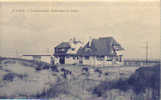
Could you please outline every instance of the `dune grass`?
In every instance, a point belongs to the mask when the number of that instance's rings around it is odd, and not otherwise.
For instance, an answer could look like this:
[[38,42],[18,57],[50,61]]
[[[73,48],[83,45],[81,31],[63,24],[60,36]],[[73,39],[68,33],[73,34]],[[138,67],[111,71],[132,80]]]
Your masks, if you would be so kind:
[[137,94],[145,93],[146,89],[149,89],[149,87],[152,91],[152,100],[159,100],[160,82],[160,64],[159,64],[151,67],[143,67],[136,70],[136,72],[127,79],[124,80],[122,79],[111,81],[105,81],[99,84],[99,85],[92,89],[92,93],[97,96],[99,97],[104,96],[106,96],[106,93],[111,90],[114,89],[119,89],[121,91],[127,92],[126,91],[131,89],[132,90]]
[[[47,63],[41,62],[35,62],[35,61],[16,58],[1,58],[0,56],[0,62],[1,62],[0,66],[0,71],[4,73],[2,77],[2,83],[4,83],[4,81],[8,81],[8,82],[2,85],[4,87],[0,87],[0,98],[21,98],[58,98],[63,95],[64,97],[67,96],[73,96],[74,100],[77,98],[81,100],[81,99],[85,100],[87,99],[84,99],[87,94],[92,97],[107,97],[107,92],[112,91],[110,90],[116,89],[124,92],[125,93],[129,91],[130,90],[134,91],[135,94],[140,94],[144,92],[147,88],[151,88],[153,91],[153,99],[151,100],[156,100],[159,95],[159,90],[158,92],[159,87],[160,71],[159,66],[161,65],[157,65],[152,67],[144,67],[137,69],[138,68],[119,67],[121,68],[114,67],[116,68],[109,67],[111,68],[100,68],[101,72],[101,77],[99,77],[98,71],[94,71],[96,70],[96,68],[85,66],[69,65],[57,66],[59,71],[57,72],[50,70],[51,65]],[[72,72],[69,80],[62,77],[62,74],[61,69],[63,68]],[[87,67],[89,71],[89,75],[82,75],[82,68],[85,68],[83,67]],[[117,100],[115,99],[106,99],[109,100]],[[114,78],[112,80],[108,80],[112,78]],[[132,74],[135,70],[135,73],[131,75]],[[133,100],[138,100],[136,99],[130,99]],[[126,78],[122,78],[122,77],[126,77]],[[129,77],[127,78],[127,76],[131,76]],[[105,80],[101,80],[101,78],[103,79]]]

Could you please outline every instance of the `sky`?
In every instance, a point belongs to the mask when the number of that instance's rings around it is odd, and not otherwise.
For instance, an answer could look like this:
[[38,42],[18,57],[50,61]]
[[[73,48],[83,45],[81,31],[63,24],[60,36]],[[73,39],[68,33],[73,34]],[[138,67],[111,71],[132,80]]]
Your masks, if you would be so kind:
[[125,48],[124,55],[125,58],[145,58],[146,54],[146,42],[148,42],[149,49],[148,50],[149,58],[160,58],[160,3],[158,2],[111,2],[57,2],[35,2],[23,3],[25,2],[13,3],[1,2],[0,5],[0,56],[10,56],[15,57],[17,53],[19,55],[29,53],[35,53],[39,52],[46,53],[49,49],[51,53],[55,46],[63,41],[67,41],[73,37],[84,42],[88,41],[90,37],[95,38],[112,36]]

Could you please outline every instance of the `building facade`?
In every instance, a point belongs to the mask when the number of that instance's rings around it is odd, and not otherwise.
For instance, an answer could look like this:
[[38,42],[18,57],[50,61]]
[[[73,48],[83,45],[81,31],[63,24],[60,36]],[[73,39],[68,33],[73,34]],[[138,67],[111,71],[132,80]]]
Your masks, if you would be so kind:
[[69,42],[63,42],[56,46],[55,48],[54,55],[54,59],[56,64],[78,64],[79,62],[79,61],[78,57],[77,52],[82,45],[81,41],[77,41],[74,37],[72,40],[71,38]]
[[93,39],[87,43],[84,47],[79,49],[77,53],[78,54],[80,59],[80,63],[82,63],[84,65],[103,66],[105,66],[117,64],[121,64],[123,60],[123,58],[122,60],[123,54],[119,51],[123,51],[124,50],[121,46],[114,38],[110,37],[102,37],[104,38],[94,39]]
[[122,63],[123,59],[122,60],[123,54],[119,51],[123,51],[124,50],[118,42],[112,37],[102,37],[104,38],[93,39],[89,40],[84,46],[80,41],[73,40],[69,42],[63,42],[55,47],[55,50],[54,55],[56,64],[81,64],[85,65],[100,66],[106,66],[115,64],[119,64]]

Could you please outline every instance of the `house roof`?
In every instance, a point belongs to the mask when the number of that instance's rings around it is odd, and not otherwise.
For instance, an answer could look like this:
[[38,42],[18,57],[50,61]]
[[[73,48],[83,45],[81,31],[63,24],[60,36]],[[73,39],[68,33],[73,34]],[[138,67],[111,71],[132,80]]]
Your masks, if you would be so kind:
[[77,55],[77,52],[82,44],[81,41],[78,41],[74,39],[72,39],[68,42],[63,42],[56,46],[55,48],[62,49],[64,49],[63,53],[60,49],[60,51],[58,50],[59,51],[55,51],[54,55],[56,56],[60,56],[71,55]]
[[70,43],[71,48],[67,51],[67,54],[77,54],[77,52],[82,45],[81,42],[73,42],[75,43]]
[[70,48],[70,46],[69,42],[63,42],[61,43],[54,48]]
[[117,55],[115,54],[117,53],[113,52],[115,48],[116,51],[123,50],[123,49],[119,43],[115,41],[116,40],[112,37],[102,37],[104,38],[94,39],[91,41],[91,45],[89,45],[89,42],[82,48],[79,49],[77,53],[78,55],[83,56],[112,56]]

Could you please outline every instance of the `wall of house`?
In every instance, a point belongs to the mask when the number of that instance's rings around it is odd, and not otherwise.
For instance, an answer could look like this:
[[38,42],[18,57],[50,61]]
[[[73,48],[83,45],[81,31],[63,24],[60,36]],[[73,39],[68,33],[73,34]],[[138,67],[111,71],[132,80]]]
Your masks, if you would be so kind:
[[[78,60],[76,56],[74,60],[72,56],[69,57],[65,57],[65,64],[80,64],[80,61],[82,61],[82,64],[85,65],[96,66],[100,67],[113,65],[118,64],[122,64],[123,62],[116,61],[116,59],[114,59],[111,61],[107,61],[108,58],[109,60],[109,57],[105,57],[102,59],[96,58],[96,56],[90,56],[89,58],[85,57],[79,57],[79,58]],[[55,64],[60,64],[59,61],[60,58],[58,57],[54,57]]]
[[21,58],[29,60],[40,61],[41,61],[41,57],[31,56],[22,56]]
[[51,59],[51,57],[49,56],[41,56],[41,61],[45,62],[50,63]]
[[79,64],[79,58],[78,60],[76,56],[75,58],[71,56],[72,57],[65,57],[65,64]]
[[22,59],[33,60],[33,57],[31,56],[23,56],[21,57]]
[[41,56],[32,56],[34,61],[36,61],[40,62],[41,60]]
[[84,63],[81,63],[85,65],[98,66],[102,66],[103,65],[103,61],[96,60],[98,59],[94,56],[90,56],[89,58],[85,57],[82,57],[82,62]]
[[[65,57],[65,64],[79,64],[79,58],[78,60],[76,56],[74,60],[72,56],[70,57]],[[60,64],[59,60],[61,59],[58,57],[54,57],[54,60],[55,64]]]
[[60,58],[58,57],[54,57],[54,60],[55,64],[61,64],[59,62]]
[[118,64],[122,64],[123,63],[115,60],[115,59],[111,61],[107,61],[107,57],[104,57],[104,59],[99,59],[94,56],[90,56],[88,59],[85,57],[83,57],[81,58],[83,63],[81,64],[87,65],[96,66],[100,67],[112,65]]

